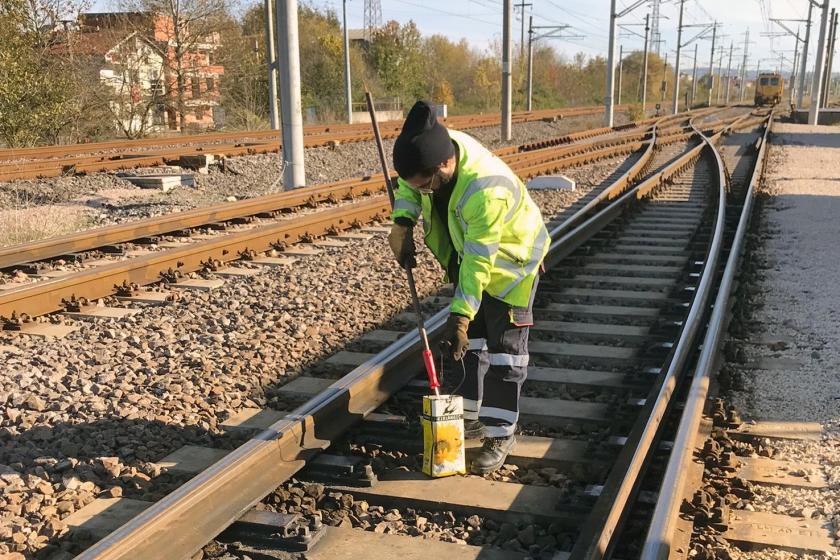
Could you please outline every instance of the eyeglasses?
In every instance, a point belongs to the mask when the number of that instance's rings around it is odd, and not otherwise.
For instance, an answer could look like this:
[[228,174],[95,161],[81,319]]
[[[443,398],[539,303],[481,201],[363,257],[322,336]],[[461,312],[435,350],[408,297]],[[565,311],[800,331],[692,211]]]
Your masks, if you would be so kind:
[[416,190],[422,194],[432,194],[433,190],[431,187],[435,179],[439,175],[436,173],[431,176],[429,180],[422,184],[417,186],[409,185],[415,190]]

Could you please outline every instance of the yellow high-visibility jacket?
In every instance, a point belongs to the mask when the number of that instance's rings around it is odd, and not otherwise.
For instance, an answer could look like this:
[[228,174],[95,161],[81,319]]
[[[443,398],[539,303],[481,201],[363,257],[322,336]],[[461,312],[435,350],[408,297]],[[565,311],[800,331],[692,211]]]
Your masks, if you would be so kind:
[[[453,250],[457,252],[460,264],[456,292],[449,310],[473,319],[479,307],[484,292],[516,307],[526,307],[539,267],[549,248],[551,240],[540,211],[529,195],[524,184],[504,162],[470,136],[459,131],[449,130],[450,137],[458,145],[457,180],[448,205],[447,224],[442,224],[434,212],[430,195],[422,195],[399,179],[392,218],[409,218],[414,224],[422,214],[426,244],[446,271]],[[445,235],[444,227],[448,227],[449,236]]]

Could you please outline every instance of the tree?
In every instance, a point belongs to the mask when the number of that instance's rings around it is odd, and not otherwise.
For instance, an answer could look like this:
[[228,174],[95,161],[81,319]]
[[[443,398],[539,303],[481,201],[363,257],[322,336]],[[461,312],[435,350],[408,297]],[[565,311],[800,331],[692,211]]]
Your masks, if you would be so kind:
[[30,15],[29,6],[21,0],[5,0],[0,7],[0,136],[9,147],[30,146],[45,142],[57,142],[61,131],[68,123],[70,110],[73,104],[70,94],[69,80],[64,71],[46,56],[40,35],[34,32],[28,24]]
[[367,51],[367,60],[388,95],[397,96],[404,100],[411,100],[428,96],[431,92],[431,85],[428,81],[427,72],[422,52],[422,42],[420,33],[413,21],[400,25],[394,21],[390,21],[375,31]]

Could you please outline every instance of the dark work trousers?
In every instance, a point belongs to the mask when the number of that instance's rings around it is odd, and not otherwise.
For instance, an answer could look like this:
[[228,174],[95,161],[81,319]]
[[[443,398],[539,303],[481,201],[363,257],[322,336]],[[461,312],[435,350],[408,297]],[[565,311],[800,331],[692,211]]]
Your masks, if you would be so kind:
[[533,303],[538,281],[537,277],[527,307],[514,307],[484,293],[478,313],[468,327],[469,349],[464,357],[465,379],[459,392],[464,400],[464,418],[468,420],[480,419],[485,426],[484,437],[506,437],[514,434],[519,414],[519,399],[521,387],[526,378],[529,359],[528,346],[529,328],[533,323]]

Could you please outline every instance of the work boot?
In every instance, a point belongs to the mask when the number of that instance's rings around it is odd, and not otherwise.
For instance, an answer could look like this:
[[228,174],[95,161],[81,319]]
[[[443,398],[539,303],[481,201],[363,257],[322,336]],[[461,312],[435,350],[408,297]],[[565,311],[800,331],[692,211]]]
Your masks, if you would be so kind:
[[470,469],[473,474],[488,474],[493,472],[502,466],[506,458],[516,443],[515,437],[512,435],[507,437],[485,438],[481,449],[472,460]]
[[464,440],[479,440],[483,439],[484,431],[484,424],[479,420],[464,420]]

